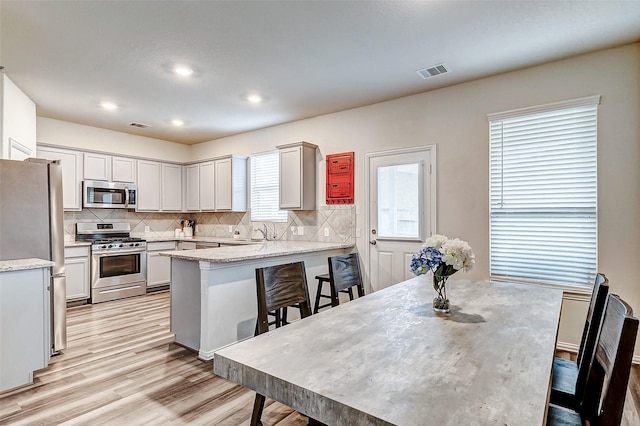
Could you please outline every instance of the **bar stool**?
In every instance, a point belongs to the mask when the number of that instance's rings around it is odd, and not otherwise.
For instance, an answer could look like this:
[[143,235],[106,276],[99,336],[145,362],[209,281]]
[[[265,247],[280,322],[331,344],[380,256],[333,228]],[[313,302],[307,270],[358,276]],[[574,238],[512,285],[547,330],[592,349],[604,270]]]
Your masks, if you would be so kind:
[[[329,274],[319,274],[314,278],[318,280],[318,284],[313,313],[316,314],[321,309],[325,307],[339,305],[338,293],[348,293],[350,301],[354,300],[353,286],[357,286],[358,296],[360,297],[364,296],[364,288],[360,270],[359,259],[357,253],[328,257],[329,269]],[[326,295],[322,293],[324,283],[330,283],[331,295]],[[320,305],[321,298],[328,298],[332,302]]]
[[339,292],[348,293],[351,301],[354,300],[353,291],[353,287],[357,287],[358,297],[362,297],[365,295],[360,266],[358,253],[348,254],[330,257],[328,260],[330,283],[331,283],[331,306],[339,306]]
[[[269,331],[269,314],[271,313],[276,316],[275,325],[279,327],[286,324],[286,308],[292,306],[299,307],[301,319],[311,315],[311,311],[304,262],[293,263],[266,267],[256,269],[256,279],[258,314],[255,335],[263,334]],[[265,401],[265,396],[256,393],[252,415],[251,425],[259,425]]]
[[320,305],[320,298],[326,298],[331,300],[331,295],[322,294],[323,287],[325,283],[330,283],[330,279],[329,274],[322,274],[314,276],[318,282],[313,313],[316,314],[318,313],[320,309],[331,306],[331,303],[327,303],[323,305]]

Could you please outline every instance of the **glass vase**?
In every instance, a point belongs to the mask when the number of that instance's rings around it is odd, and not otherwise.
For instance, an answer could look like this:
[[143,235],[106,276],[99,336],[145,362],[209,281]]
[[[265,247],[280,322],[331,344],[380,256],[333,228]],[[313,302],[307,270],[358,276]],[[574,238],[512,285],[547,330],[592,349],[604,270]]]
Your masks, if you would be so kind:
[[433,307],[434,311],[442,313],[450,313],[450,305],[449,300],[446,293],[446,283],[449,277],[447,276],[442,276],[438,277],[434,275],[433,278],[433,285],[435,292],[435,296],[433,300]]

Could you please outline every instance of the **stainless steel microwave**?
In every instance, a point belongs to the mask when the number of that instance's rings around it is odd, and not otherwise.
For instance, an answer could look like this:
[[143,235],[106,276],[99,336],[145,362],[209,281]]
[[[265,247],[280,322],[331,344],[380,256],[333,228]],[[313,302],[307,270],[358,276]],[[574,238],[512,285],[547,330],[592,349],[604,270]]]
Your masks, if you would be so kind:
[[85,180],[83,183],[83,207],[88,208],[123,208],[132,209],[137,207],[137,185],[132,183],[109,182]]

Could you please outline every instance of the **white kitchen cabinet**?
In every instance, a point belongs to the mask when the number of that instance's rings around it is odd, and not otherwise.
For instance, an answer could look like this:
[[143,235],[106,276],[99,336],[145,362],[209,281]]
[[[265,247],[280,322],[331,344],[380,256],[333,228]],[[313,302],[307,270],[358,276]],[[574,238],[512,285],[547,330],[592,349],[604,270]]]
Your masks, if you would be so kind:
[[111,181],[111,163],[112,157],[109,155],[84,152],[84,180],[92,180]]
[[78,301],[90,299],[90,246],[79,246],[77,247],[65,247],[65,265],[66,287],[66,301]]
[[136,211],[160,211],[161,187],[161,163],[153,161],[139,160],[137,166],[137,186],[138,190],[137,197],[137,206]]
[[241,212],[246,211],[247,189],[247,156],[231,155],[227,157],[215,160],[214,190],[216,211],[236,211]]
[[111,160],[111,166],[112,170],[111,177],[111,181],[115,182],[136,183],[136,165],[137,161],[135,159],[131,158],[113,156]]
[[160,256],[159,252],[166,251],[171,251],[176,249],[176,243],[173,241],[169,241],[165,242],[147,242],[147,290],[153,290],[159,287],[169,286],[171,281],[171,257]]
[[132,158],[113,156],[105,154],[84,152],[84,180],[98,180],[103,181],[132,183],[136,182],[136,160]]
[[187,211],[200,211],[200,176],[199,171],[200,169],[199,164],[194,164],[185,166],[185,207]]
[[41,267],[34,269],[0,272],[0,392],[33,382],[33,371],[47,367],[50,359],[50,294],[49,290],[50,278],[50,267]]
[[42,146],[38,146],[37,151],[37,157],[52,160],[59,160],[62,168],[63,198],[63,209],[66,211],[78,211],[82,210],[82,190],[83,168],[83,153],[78,151]]
[[315,210],[316,200],[316,145],[305,142],[300,142],[286,145],[277,146],[280,157],[280,209],[287,210]]
[[214,161],[207,161],[209,162],[200,163],[199,178],[199,194],[200,211],[213,211],[215,208],[215,199],[214,194],[215,188],[214,184],[215,168]]
[[137,211],[182,211],[182,166],[174,164],[143,160],[138,160],[137,165],[137,186],[138,190],[137,199]]
[[182,166],[174,164],[162,163],[161,168],[162,181],[161,184],[161,211],[182,211]]

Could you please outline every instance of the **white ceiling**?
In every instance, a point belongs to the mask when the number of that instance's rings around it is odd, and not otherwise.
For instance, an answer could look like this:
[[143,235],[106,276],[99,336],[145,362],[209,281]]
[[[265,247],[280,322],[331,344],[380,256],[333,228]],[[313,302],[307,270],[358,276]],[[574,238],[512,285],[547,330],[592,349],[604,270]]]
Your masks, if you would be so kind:
[[[187,144],[211,140],[238,133],[423,92],[466,81],[640,40],[640,1],[198,1],[0,1],[0,62],[6,74],[37,104],[37,115]],[[445,62],[451,72],[426,80],[417,75],[416,70]],[[196,72],[189,78],[180,78],[171,72],[177,63],[188,64]],[[256,91],[266,99],[259,106],[246,102],[246,96]],[[98,106],[105,99],[121,105],[116,111],[106,111]],[[147,130],[129,126],[131,121],[152,125]],[[169,122],[180,117],[186,124],[178,129]]]

